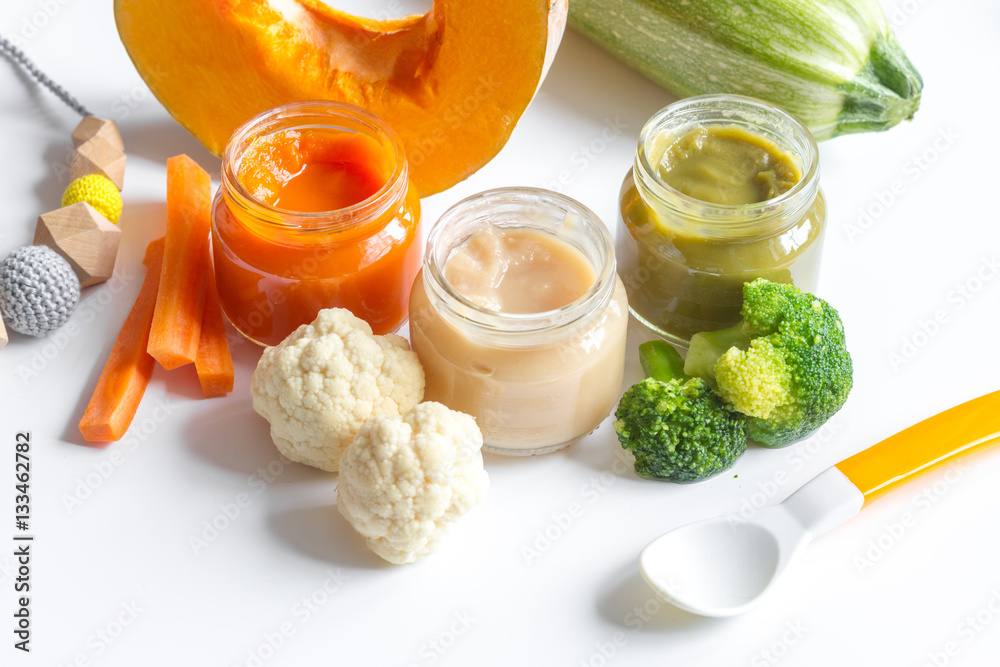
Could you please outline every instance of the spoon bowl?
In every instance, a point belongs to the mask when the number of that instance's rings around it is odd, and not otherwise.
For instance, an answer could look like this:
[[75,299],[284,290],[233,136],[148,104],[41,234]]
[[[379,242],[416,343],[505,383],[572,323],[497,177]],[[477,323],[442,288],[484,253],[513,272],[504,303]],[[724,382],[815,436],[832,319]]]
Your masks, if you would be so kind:
[[862,493],[834,467],[822,473],[780,504],[762,509],[749,517],[735,514],[707,519],[679,527],[655,539],[640,553],[639,568],[643,577],[659,596],[684,610],[704,616],[725,617],[744,613],[757,604],[797,553],[816,536],[859,512],[864,502]]
[[742,613],[764,593],[774,580],[781,560],[781,537],[762,525],[747,523],[738,525],[721,517],[689,524],[670,532],[648,545],[640,555],[639,564],[641,574],[657,593],[682,609],[696,613],[722,617]]

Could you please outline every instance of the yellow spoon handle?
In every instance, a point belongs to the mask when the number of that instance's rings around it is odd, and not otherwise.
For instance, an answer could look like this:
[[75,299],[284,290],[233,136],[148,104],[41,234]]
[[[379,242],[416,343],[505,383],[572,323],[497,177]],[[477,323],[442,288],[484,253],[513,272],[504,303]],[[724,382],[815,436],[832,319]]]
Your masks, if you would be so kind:
[[914,425],[880,442],[837,464],[837,468],[863,493],[866,505],[899,486],[923,474],[992,445],[1000,441],[1000,391],[996,391],[947,410]]

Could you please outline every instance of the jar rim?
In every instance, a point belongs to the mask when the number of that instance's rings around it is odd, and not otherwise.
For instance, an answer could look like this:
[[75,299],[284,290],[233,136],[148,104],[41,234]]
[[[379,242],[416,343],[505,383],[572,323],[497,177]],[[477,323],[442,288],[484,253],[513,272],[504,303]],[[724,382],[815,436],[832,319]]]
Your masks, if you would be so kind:
[[[408,182],[408,166],[403,145],[398,135],[385,121],[365,109],[349,103],[319,100],[308,100],[283,104],[264,111],[250,118],[235,130],[227,143],[222,156],[222,182],[227,195],[240,207],[246,209],[260,221],[273,226],[307,232],[326,232],[356,228],[387,213],[405,193]],[[281,131],[326,127],[337,127],[346,131],[364,131],[387,142],[396,159],[393,172],[379,190],[365,199],[340,209],[312,212],[291,210],[270,205],[254,197],[238,178],[239,166],[245,152],[256,138]],[[353,123],[361,129],[320,124],[324,121],[335,122],[339,118]]]
[[[810,131],[797,118],[775,105],[748,96],[725,94],[708,94],[681,99],[659,110],[646,122],[639,135],[635,160],[636,180],[641,193],[654,197],[658,202],[686,213],[698,212],[698,224],[725,227],[732,231],[741,231],[733,225],[744,217],[750,225],[759,225],[761,219],[786,214],[789,208],[803,207],[811,202],[818,190],[819,159],[817,142]],[[671,121],[680,122],[687,118],[688,122],[670,132],[679,134],[697,125],[746,125],[795,155],[802,163],[802,176],[793,187],[773,198],[749,204],[718,204],[698,199],[682,192],[665,181],[649,161],[649,147],[652,139]],[[781,133],[768,131],[767,123],[783,129]]]
[[[424,285],[446,308],[449,314],[476,325],[486,333],[506,338],[552,330],[571,325],[603,306],[611,298],[616,274],[616,263],[613,240],[607,227],[596,213],[578,201],[554,191],[531,187],[503,187],[477,193],[458,202],[444,212],[429,232],[424,255]],[[551,233],[581,251],[594,268],[595,280],[585,293],[570,303],[555,309],[531,313],[506,313],[485,308],[462,295],[444,277],[444,266],[452,251],[469,237],[473,229],[447,242],[442,240],[443,234],[461,232],[478,222],[491,226],[514,228],[534,228]],[[575,243],[527,217],[504,224],[491,218],[490,210],[507,209],[514,211],[539,206],[555,214],[564,214],[563,223],[579,223],[592,242],[593,256]]]

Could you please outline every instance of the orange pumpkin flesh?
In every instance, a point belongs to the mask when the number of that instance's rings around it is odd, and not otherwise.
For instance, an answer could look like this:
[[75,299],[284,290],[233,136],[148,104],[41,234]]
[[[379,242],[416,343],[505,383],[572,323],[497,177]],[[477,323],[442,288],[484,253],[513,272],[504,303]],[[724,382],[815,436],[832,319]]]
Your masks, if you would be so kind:
[[140,75],[167,110],[211,151],[219,156],[234,129],[254,115],[282,103],[317,99],[341,101],[359,105],[385,120],[400,135],[410,164],[411,178],[421,196],[432,195],[470,176],[502,148],[542,78],[548,42],[552,41],[549,28],[561,30],[561,21],[549,13],[565,12],[565,3],[548,0],[508,0],[500,6],[486,0],[436,0],[427,15],[384,21],[354,17],[332,9],[318,0],[114,0],[115,14],[120,36]]

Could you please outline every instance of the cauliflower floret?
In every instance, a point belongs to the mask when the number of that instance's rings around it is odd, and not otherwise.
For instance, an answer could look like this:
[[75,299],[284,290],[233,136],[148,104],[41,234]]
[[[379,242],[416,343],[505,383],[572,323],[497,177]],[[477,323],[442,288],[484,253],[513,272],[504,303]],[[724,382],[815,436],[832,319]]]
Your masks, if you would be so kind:
[[376,336],[369,325],[344,308],[323,309],[311,324],[301,326],[278,345],[265,350],[253,374],[251,389],[254,409],[270,423],[272,439],[280,452],[289,459],[329,471],[337,471],[341,454],[368,418],[379,415],[401,415],[422,401],[425,381],[421,365],[404,338],[392,334]]
[[419,405],[405,415],[376,417],[366,423],[341,458],[341,469],[338,484],[338,509],[377,555],[392,563],[403,564],[433,552],[448,526],[484,499],[488,488],[488,478],[481,455],[482,435],[473,418],[464,413],[453,411],[438,403],[428,402]]

